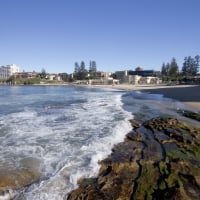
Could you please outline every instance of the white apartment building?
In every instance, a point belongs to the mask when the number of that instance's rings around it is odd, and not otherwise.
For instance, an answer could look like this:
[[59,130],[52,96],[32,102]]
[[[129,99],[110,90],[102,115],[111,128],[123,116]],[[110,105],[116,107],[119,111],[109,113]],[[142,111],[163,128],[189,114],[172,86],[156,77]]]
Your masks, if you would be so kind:
[[0,69],[0,79],[7,79],[14,74],[19,72],[19,67],[17,65],[13,64],[11,65],[1,66]]

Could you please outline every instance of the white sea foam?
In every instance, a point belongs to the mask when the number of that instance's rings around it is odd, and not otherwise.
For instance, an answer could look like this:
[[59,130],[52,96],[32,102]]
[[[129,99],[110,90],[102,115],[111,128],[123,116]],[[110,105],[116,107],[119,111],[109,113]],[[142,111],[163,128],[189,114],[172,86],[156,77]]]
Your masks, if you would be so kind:
[[0,200],[11,200],[15,197],[16,193],[16,192],[10,189],[8,190],[7,190],[1,193],[0,196]]
[[[104,91],[102,90],[72,89],[68,91],[63,88],[58,88],[47,91],[38,91],[34,88],[38,93],[34,94],[32,91],[30,101],[27,96],[21,96],[21,105],[18,101],[19,107],[17,111],[10,112],[5,115],[0,116],[0,129],[4,130],[4,134],[0,134],[2,141],[0,148],[1,152],[0,158],[1,162],[18,164],[21,159],[29,157],[34,157],[40,159],[42,164],[42,174],[40,182],[33,184],[29,187],[21,194],[16,199],[56,200],[63,199],[69,191],[75,188],[79,178],[92,176],[96,174],[99,168],[98,161],[106,157],[111,151],[112,146],[116,143],[123,141],[125,135],[131,128],[128,120],[133,116],[122,108],[121,93],[108,90]],[[38,92],[42,92],[39,96]]]
[[[106,89],[107,90],[64,87],[19,87],[14,90],[10,89],[10,93],[3,92],[8,95],[0,96],[0,113],[0,137],[1,141],[0,150],[0,166],[16,166],[20,165],[20,161],[29,157],[40,160],[42,174],[39,182],[33,184],[23,189],[16,198],[16,200],[61,200],[65,199],[68,192],[76,187],[78,178],[93,176],[97,174],[99,167],[98,161],[104,159],[111,151],[113,145],[122,141],[131,128],[128,119],[132,119],[133,115],[142,121],[161,114],[177,116],[174,110],[182,105],[178,102],[165,98],[161,95],[150,95],[137,92],[130,92],[123,96],[123,101],[120,100],[123,92]],[[5,89],[0,87],[0,90]]]

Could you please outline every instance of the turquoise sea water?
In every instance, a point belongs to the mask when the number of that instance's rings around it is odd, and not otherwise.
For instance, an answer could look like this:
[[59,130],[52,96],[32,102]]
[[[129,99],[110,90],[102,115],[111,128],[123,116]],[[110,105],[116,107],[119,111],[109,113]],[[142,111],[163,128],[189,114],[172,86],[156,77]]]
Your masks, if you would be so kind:
[[25,199],[30,200],[61,200],[66,198],[68,192],[75,188],[78,179],[82,177],[88,177],[96,175],[99,168],[98,161],[106,157],[111,151],[112,146],[117,143],[123,141],[126,133],[132,129],[128,120],[134,117],[140,122],[142,122],[153,117],[162,115],[179,117],[175,109],[185,106],[179,102],[163,98],[162,95],[151,95],[138,92],[128,92],[117,90],[93,88],[64,86],[18,86],[12,87],[0,86],[0,169],[5,168],[16,171],[23,167],[30,168],[30,170],[36,170],[40,171],[40,177],[38,181],[20,189],[12,192],[16,199],[21,200]]

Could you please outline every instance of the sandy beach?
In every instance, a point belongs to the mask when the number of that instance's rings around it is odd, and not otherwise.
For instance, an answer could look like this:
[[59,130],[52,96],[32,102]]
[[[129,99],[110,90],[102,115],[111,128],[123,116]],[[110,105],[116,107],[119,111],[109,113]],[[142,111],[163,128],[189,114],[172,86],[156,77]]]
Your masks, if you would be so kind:
[[196,110],[196,111],[200,111],[200,85],[177,85],[173,86],[161,85],[136,85],[124,84],[120,84],[122,85],[117,85],[111,86],[113,85],[106,86],[104,87],[116,89],[131,90],[137,90],[143,92],[154,94],[163,94],[165,98],[166,97],[177,100],[183,102],[188,106]]
[[140,90],[143,92],[153,93],[156,94],[162,94],[166,97],[178,100],[183,102],[187,105],[191,107],[197,109],[195,110],[200,111],[200,86],[184,85],[180,86],[170,86],[162,87],[144,88]]

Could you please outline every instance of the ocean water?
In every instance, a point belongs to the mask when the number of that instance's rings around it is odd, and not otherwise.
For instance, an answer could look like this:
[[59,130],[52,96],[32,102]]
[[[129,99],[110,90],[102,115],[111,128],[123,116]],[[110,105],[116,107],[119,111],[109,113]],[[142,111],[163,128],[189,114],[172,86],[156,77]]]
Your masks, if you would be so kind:
[[[9,191],[9,194],[13,195],[15,200],[61,200],[66,199],[68,193],[73,189],[77,187],[77,179],[84,177],[90,177],[97,174],[99,167],[98,161],[106,157],[111,151],[113,145],[124,140],[125,134],[131,130],[131,126],[128,120],[134,118],[140,122],[162,115],[180,117],[175,110],[185,107],[182,103],[167,99],[160,95],[154,95],[144,94],[140,92],[128,92],[117,90],[93,88],[64,86],[22,86],[10,87],[2,86],[0,89],[0,170],[7,170],[10,174],[20,172],[26,169],[31,173],[37,171],[39,178],[37,181],[26,186],[18,190]],[[7,199],[1,195],[0,199]],[[20,176],[24,176],[22,172]]]

